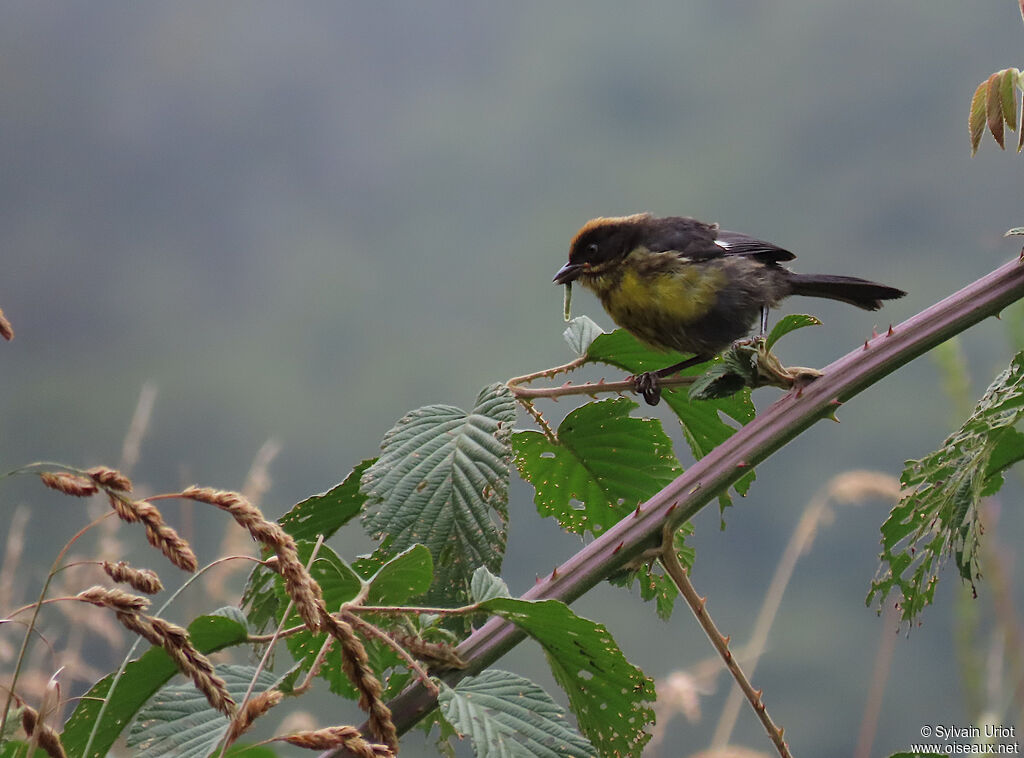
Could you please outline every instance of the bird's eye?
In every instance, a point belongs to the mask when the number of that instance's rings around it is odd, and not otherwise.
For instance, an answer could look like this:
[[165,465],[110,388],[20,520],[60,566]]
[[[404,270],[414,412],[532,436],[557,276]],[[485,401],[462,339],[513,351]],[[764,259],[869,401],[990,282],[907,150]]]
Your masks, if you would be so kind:
[[600,249],[596,243],[592,243],[587,246],[587,253],[590,255],[596,255]]

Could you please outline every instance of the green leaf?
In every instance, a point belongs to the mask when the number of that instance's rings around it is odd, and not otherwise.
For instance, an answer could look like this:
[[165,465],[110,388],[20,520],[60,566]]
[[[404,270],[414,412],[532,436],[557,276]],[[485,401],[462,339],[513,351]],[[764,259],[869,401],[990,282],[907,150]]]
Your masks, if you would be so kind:
[[594,321],[584,315],[570,320],[568,327],[563,331],[563,336],[575,354],[579,357],[585,356],[592,342],[605,332]]
[[424,545],[416,544],[391,559],[371,578],[366,605],[400,605],[412,598],[426,593],[430,588],[433,578],[433,560],[429,551]]
[[772,329],[766,339],[766,349],[770,351],[781,337],[791,332],[804,327],[821,325],[822,322],[816,317],[806,314],[788,314],[779,320]]
[[565,721],[565,713],[544,690],[529,680],[502,670],[488,670],[475,677],[464,678],[454,690],[442,683],[439,703],[443,716],[457,730],[472,740],[477,758],[586,758],[595,754],[592,746]]
[[[602,333],[593,340],[586,354],[587,360],[604,363],[636,373],[657,370],[680,362],[688,356],[674,351],[658,351],[646,346],[625,330],[618,329],[610,333]],[[700,373],[699,368],[692,373]],[[687,371],[682,374],[687,375],[692,372]]]
[[368,497],[369,509],[363,519],[368,532],[384,540],[382,547],[393,555],[421,542],[429,549],[434,559],[436,582],[427,600],[457,600],[467,598],[470,575],[480,564],[499,572],[505,548],[511,431],[515,416],[515,403],[507,386],[497,384],[484,388],[470,413],[449,405],[433,405],[414,410],[401,419],[383,438],[381,457],[363,473],[361,488]]
[[907,461],[901,480],[905,494],[882,526],[882,568],[867,597],[868,605],[878,596],[881,603],[893,591],[899,592],[902,620],[910,622],[933,600],[938,570],[944,558],[952,553],[960,576],[972,583],[979,574],[978,545],[981,528],[977,506],[981,496],[998,491],[1005,468],[1024,458],[1024,436],[1013,428],[1024,413],[1024,353],[1018,353],[1009,366],[989,387],[964,425],[944,442],[943,447],[920,460]]
[[474,573],[471,580],[470,593],[473,602],[481,602],[496,597],[511,597],[510,592],[505,582],[500,577],[493,575],[486,567],[480,566]]
[[986,108],[988,84],[987,79],[978,86],[972,98],[969,117],[969,130],[972,156],[977,152],[983,135],[986,122]]
[[315,540],[321,533],[326,540],[350,520],[360,513],[367,498],[359,489],[360,480],[365,470],[373,464],[376,459],[368,459],[359,463],[341,483],[324,493],[310,497],[296,504],[277,521],[296,540]]
[[[730,418],[742,425],[752,420],[755,413],[749,390],[745,389],[729,397],[712,400],[692,400],[685,388],[666,388],[663,393],[664,400],[679,419],[684,436],[695,458],[699,459],[730,437],[737,430],[727,422],[723,418]],[[588,360],[598,361],[619,367],[634,374],[656,370],[680,362],[685,356],[676,352],[657,352],[645,346],[626,331],[621,329],[595,338],[587,354]],[[682,371],[681,376],[698,376],[722,360],[717,358],[712,362]],[[741,495],[747,492],[754,478],[752,470],[733,486]],[[718,501],[723,508],[731,503],[728,493],[723,492]]]
[[515,462],[522,476],[535,487],[535,503],[541,516],[553,515],[565,529],[578,533],[600,534],[676,478],[682,471],[672,451],[672,444],[657,420],[632,418],[629,414],[638,405],[625,397],[584,404],[568,414],[557,429],[557,442],[553,442],[540,432],[526,431],[514,433]]
[[1018,79],[1019,73],[1016,68],[1008,68],[1001,72],[999,81],[1000,87],[1001,109],[1006,125],[1011,131],[1015,131],[1017,127],[1016,83]]
[[575,615],[565,604],[555,600],[532,602],[508,598],[495,598],[484,603],[482,609],[496,614],[512,622],[541,645],[547,656],[553,675],[565,692],[582,731],[601,756],[639,756],[644,745],[651,737],[643,728],[654,721],[654,713],[650,705],[656,698],[653,682],[627,661],[611,635],[603,625]]
[[987,82],[986,105],[987,124],[990,132],[997,143],[1001,148],[1005,149],[1004,140],[1004,115],[1002,111],[1002,105],[1000,77],[1000,72],[991,75]]
[[[165,686],[159,690],[140,712],[130,728],[126,743],[127,747],[135,749],[133,754],[156,758],[207,758],[224,736],[230,723],[227,717],[212,708],[202,694],[191,684]],[[255,676],[257,681],[252,694],[259,694],[276,686],[279,678],[266,670],[260,671],[250,666],[224,665],[216,667],[216,673],[224,679],[229,693],[240,704]]]
[[997,493],[1003,484],[1003,471],[1024,458],[1024,434],[1014,429],[1007,429],[999,438],[992,449],[985,471],[982,496],[988,496]]
[[[133,719],[140,708],[160,687],[178,673],[177,668],[162,648],[153,647],[137,660],[128,664],[112,694],[110,690],[113,674],[103,678],[80,699],[78,706],[66,724],[61,738],[69,756],[76,758],[84,755],[85,747],[104,701],[109,696],[110,701],[99,724],[89,752],[89,758],[99,758],[105,756],[126,725]],[[210,653],[232,645],[246,643],[248,634],[245,625],[223,616],[200,616],[189,625],[188,630],[192,643],[201,653]]]

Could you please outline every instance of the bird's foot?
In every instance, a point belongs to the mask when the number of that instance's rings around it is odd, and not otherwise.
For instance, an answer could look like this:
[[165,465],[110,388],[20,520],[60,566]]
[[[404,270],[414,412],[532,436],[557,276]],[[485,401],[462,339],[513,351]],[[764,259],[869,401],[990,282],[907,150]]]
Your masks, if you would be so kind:
[[633,377],[633,382],[635,390],[642,396],[648,405],[654,406],[658,405],[661,395],[661,389],[658,383],[658,372],[646,372]]

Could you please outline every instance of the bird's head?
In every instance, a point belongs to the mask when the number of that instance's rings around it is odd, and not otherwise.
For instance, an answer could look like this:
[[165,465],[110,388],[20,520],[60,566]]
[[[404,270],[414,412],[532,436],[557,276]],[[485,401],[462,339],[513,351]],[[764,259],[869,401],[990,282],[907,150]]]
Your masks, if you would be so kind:
[[590,220],[578,231],[571,244],[568,261],[557,273],[553,281],[557,284],[568,284],[582,276],[602,274],[617,265],[636,247],[644,232],[646,224],[651,218],[650,214],[643,213],[620,217],[601,217]]

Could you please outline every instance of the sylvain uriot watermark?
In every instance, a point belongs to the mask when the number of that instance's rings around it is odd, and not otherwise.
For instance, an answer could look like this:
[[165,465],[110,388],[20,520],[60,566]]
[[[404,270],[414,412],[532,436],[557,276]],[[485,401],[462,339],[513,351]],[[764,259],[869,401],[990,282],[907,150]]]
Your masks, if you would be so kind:
[[983,739],[1016,739],[1015,727],[992,724],[960,726],[953,724],[948,725],[938,724],[932,725],[924,724],[920,730],[921,737],[934,738],[945,741]]

